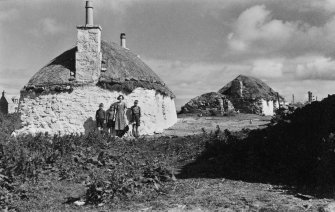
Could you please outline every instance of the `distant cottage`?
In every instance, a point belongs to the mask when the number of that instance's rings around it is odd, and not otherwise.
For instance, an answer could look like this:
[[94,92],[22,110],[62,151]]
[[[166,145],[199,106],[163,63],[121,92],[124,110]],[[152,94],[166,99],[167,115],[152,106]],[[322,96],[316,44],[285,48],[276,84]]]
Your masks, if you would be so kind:
[[284,103],[284,98],[262,81],[253,77],[240,75],[226,85],[217,92],[213,92],[207,93],[192,99],[181,108],[181,113],[201,113],[207,115],[214,115],[226,113],[228,113],[234,110],[244,113],[247,113],[272,116],[279,105]]
[[277,93],[264,82],[256,78],[248,76],[240,75],[218,91],[220,93],[224,95],[231,101],[235,108],[241,112],[246,113],[260,114],[267,115],[274,115],[274,111],[278,108],[280,104],[284,102],[284,98]]
[[129,108],[133,103],[137,99],[142,109],[142,120],[140,134],[150,134],[161,131],[176,124],[177,118],[174,99],[174,95],[161,79],[135,54],[126,47],[126,40],[124,32],[120,37],[121,45],[101,40],[101,27],[93,24],[93,9],[91,1],[86,1],[86,25],[77,27],[77,45],[61,54],[41,69],[31,78],[26,86],[21,90],[20,105],[22,128],[14,133],[23,134],[47,133],[52,134],[87,133],[95,127],[94,116],[99,104],[104,103],[106,109],[113,103],[120,94],[125,95],[125,101]]

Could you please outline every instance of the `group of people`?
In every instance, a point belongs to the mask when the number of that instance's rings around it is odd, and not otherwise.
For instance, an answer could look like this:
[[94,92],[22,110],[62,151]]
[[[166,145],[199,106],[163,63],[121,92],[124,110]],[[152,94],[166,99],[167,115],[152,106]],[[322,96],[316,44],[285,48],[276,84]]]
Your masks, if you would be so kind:
[[129,125],[131,124],[133,128],[133,134],[135,137],[139,137],[138,129],[140,125],[141,109],[138,105],[138,100],[134,100],[134,105],[130,109],[131,113],[131,117],[130,124],[128,124],[128,120],[126,115],[128,107],[124,101],[124,97],[125,96],[121,95],[117,98],[118,102],[111,104],[109,109],[105,112],[103,103],[100,103],[99,108],[96,112],[96,119],[97,127],[99,131],[103,131],[105,127],[105,122],[108,132],[109,133],[115,136],[122,137],[129,129]]

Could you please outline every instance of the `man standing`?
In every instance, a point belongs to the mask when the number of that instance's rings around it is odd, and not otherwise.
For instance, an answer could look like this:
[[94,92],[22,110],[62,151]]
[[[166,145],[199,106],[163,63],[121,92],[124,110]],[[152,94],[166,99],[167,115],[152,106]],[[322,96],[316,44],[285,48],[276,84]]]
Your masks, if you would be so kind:
[[133,128],[133,132],[135,137],[139,137],[138,127],[140,126],[141,109],[138,105],[138,100],[136,100],[135,99],[134,104],[131,108],[132,116]]
[[106,113],[103,109],[104,106],[103,103],[101,103],[99,104],[99,108],[96,112],[96,121],[99,132],[100,131],[101,133],[104,128],[104,124],[106,117]]

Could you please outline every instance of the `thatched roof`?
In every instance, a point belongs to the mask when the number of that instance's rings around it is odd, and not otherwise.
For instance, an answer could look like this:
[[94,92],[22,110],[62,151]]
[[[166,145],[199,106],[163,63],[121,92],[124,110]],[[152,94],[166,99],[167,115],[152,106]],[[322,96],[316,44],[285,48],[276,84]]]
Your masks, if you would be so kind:
[[[219,90],[218,92],[224,95],[229,96],[236,95],[237,91],[233,89],[236,89],[232,85],[234,81],[238,81],[242,82],[243,86],[243,93],[242,97],[245,99],[253,99],[262,98],[268,100],[277,100],[277,92],[275,91],[265,83],[259,79],[252,77],[243,75],[239,75],[239,76]],[[284,99],[283,97],[279,95],[280,100],[283,101]]]
[[[117,44],[104,41],[101,42],[102,60],[102,67],[107,69],[101,72],[100,78],[97,85],[107,89],[128,92],[132,91],[139,86],[147,89],[153,89],[162,94],[174,97],[172,92],[152,69],[143,62],[138,56],[127,49],[123,48]],[[54,59],[35,74],[29,81],[26,87],[28,88],[37,87],[44,87],[68,85],[76,85],[76,81],[71,79],[71,72],[75,73],[75,53],[78,48],[74,47],[66,51]]]

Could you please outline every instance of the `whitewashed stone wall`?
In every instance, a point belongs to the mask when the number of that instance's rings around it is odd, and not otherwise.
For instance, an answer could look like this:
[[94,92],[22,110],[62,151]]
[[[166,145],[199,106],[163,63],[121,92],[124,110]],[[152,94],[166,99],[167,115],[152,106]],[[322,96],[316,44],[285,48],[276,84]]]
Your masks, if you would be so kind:
[[[13,135],[44,133],[55,134],[86,133],[96,128],[95,118],[95,114],[100,102],[105,105],[105,110],[107,110],[111,104],[117,101],[116,98],[122,93],[116,92],[112,92],[95,86],[77,87],[70,93],[63,93],[43,95],[34,98],[33,95],[21,96],[20,109],[21,114],[22,128],[15,131]],[[139,105],[142,111],[141,126],[139,129],[141,134],[145,135],[162,132],[163,130],[172,126],[177,122],[176,110],[174,100],[167,96],[165,97],[153,90],[147,90],[142,88],[138,88],[128,95],[124,95],[126,103],[129,109],[133,104],[134,100],[139,100]],[[127,117],[130,119],[129,112]]]
[[273,116],[274,114],[274,104],[272,100],[266,101],[268,100],[263,99],[261,100],[262,102],[262,114],[263,114],[267,116]]

